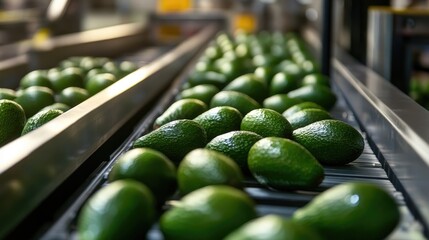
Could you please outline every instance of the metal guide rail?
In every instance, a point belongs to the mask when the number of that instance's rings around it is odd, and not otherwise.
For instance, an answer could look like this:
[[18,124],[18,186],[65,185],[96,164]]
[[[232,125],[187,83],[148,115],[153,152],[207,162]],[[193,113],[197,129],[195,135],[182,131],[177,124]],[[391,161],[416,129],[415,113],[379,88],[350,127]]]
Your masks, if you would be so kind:
[[[0,239],[12,231],[19,232],[16,226],[33,215],[43,202],[55,192],[70,176],[75,175],[78,169],[87,163],[88,158],[100,148],[130,120],[162,92],[172,82],[172,77],[176,75],[202,46],[212,39],[218,30],[217,25],[209,25],[177,46],[156,47],[148,48],[128,54],[125,59],[133,61],[138,60],[137,64],[145,66],[128,75],[109,87],[36,130],[19,138],[0,148],[0,196],[7,196],[0,204]],[[65,48],[69,52],[78,54],[85,50],[78,47],[90,48],[98,44],[94,42],[80,44],[64,44],[59,49]],[[51,56],[55,59],[62,57],[62,53],[46,51],[39,55],[41,59]],[[125,54],[127,52],[120,52],[116,42],[112,52]],[[108,40],[104,39],[100,46],[106,46]],[[136,45],[136,37],[131,41]],[[42,223],[31,223],[37,226]],[[62,189],[68,194],[67,189]]]
[[365,130],[367,136],[390,180],[396,188],[403,193],[405,201],[410,209],[423,225],[425,237],[429,237],[429,193],[427,185],[429,173],[429,130],[425,127],[429,117],[429,112],[377,74],[357,62],[339,49],[336,50],[334,62],[335,69],[341,77],[335,79],[338,86],[347,96],[346,100],[355,113],[359,122]]
[[[245,190],[257,204],[257,209],[260,215],[276,214],[286,217],[291,217],[295,210],[305,205],[321,192],[338,184],[351,181],[359,181],[375,183],[390,192],[396,200],[401,209],[401,222],[388,239],[395,240],[424,239],[424,227],[420,221],[415,218],[405,200],[404,196],[391,181],[386,171],[386,164],[376,157],[379,152],[374,146],[370,146],[368,137],[365,138],[365,150],[358,159],[348,165],[339,167],[325,167],[326,177],[320,186],[311,190],[282,192],[269,189],[261,185],[253,179],[245,179]],[[161,114],[174,100],[180,86],[186,79],[188,70],[194,65],[190,64],[183,74],[178,77],[170,88],[165,92],[164,96],[147,115],[142,118],[135,130],[121,146],[111,153],[110,159],[106,159],[107,164],[93,174],[87,183],[65,209],[63,213],[54,222],[46,232],[42,235],[42,239],[76,239],[76,218],[83,203],[97,190],[107,184],[107,176],[114,163],[120,155],[131,148],[133,141],[142,135],[151,131],[155,118]],[[339,98],[331,114],[337,119],[344,121],[361,130],[362,134],[366,137],[366,130],[359,125],[361,114],[357,112],[353,113],[346,94],[339,86],[338,82],[344,81],[342,73],[335,71],[333,85],[333,89]],[[159,240],[164,239],[160,231],[156,223],[148,234],[148,240]]]
[[55,66],[62,60],[71,56],[92,56],[115,57],[122,55],[126,52],[142,48],[142,47],[154,45],[150,35],[150,30],[146,25],[137,23],[132,23],[81,32],[37,41],[31,39],[16,43],[7,45],[0,47],[0,52],[5,55],[0,58],[0,87],[17,88],[20,79],[31,70],[50,68]]
[[[429,130],[426,126],[429,119],[429,112],[382,77],[353,58],[336,45],[332,59],[332,71],[338,75],[333,79],[336,85],[344,95],[350,109],[354,112],[357,119],[377,157],[385,170],[389,179],[395,187],[402,192],[407,205],[423,226],[424,235],[429,239],[429,193],[427,185],[429,173]],[[303,35],[306,40],[311,46],[320,52],[321,44],[316,32],[311,28],[304,28]]]

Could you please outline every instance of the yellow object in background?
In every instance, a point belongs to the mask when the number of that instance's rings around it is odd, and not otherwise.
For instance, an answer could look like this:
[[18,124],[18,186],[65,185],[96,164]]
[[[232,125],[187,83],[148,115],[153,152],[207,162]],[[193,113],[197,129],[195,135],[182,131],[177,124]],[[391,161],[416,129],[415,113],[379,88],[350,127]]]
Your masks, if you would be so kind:
[[32,40],[34,44],[41,44],[48,40],[51,36],[51,33],[49,29],[47,28],[41,28],[34,34]]
[[179,25],[169,24],[164,24],[161,26],[159,26],[158,32],[160,40],[167,41],[173,41],[181,37],[183,31],[181,27]]
[[[189,11],[192,7],[192,0],[159,0],[158,3],[158,13],[164,14],[173,13],[179,13]],[[173,41],[177,39],[183,35],[184,27],[179,24],[173,24],[163,24],[159,26],[158,30],[158,34],[160,39],[166,41]]]
[[192,8],[192,0],[162,0],[158,1],[158,12],[163,13],[182,12],[187,11]]
[[240,13],[236,15],[235,15],[233,19],[233,30],[237,30],[240,29],[248,33],[251,33],[256,31],[257,24],[255,16],[251,13]]

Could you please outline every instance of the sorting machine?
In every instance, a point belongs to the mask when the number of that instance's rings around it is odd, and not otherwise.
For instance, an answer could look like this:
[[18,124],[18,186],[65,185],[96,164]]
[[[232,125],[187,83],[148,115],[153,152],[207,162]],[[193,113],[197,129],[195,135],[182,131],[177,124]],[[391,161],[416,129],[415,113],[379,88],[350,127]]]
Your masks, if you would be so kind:
[[[149,24],[144,26],[132,24],[55,37],[44,44],[33,46],[17,64],[8,64],[1,71],[17,78],[24,73],[15,69],[32,69],[53,67],[62,59],[74,55],[106,56],[119,60],[128,60],[136,62],[140,68],[106,89],[36,130],[0,148],[0,238],[13,239],[76,239],[76,218],[83,203],[98,189],[108,183],[106,177],[117,158],[131,147],[133,140],[152,130],[153,121],[170,105],[202,52],[219,33],[225,31],[225,23],[222,16],[213,16],[195,25],[196,17],[173,15],[155,19]],[[345,121],[361,131],[365,139],[365,150],[357,160],[343,167],[325,167],[326,178],[318,188],[304,191],[281,192],[268,189],[251,179],[246,179],[245,190],[256,202],[259,213],[263,215],[273,213],[289,218],[297,208],[302,207],[321,192],[343,182],[360,181],[375,183],[392,193],[401,209],[401,222],[389,239],[426,239],[429,235],[429,130],[426,126],[429,119],[429,113],[383,78],[353,58],[340,48],[334,46],[329,71],[333,88],[339,99],[331,113],[335,118]],[[173,24],[181,21],[194,23],[175,41],[164,41],[154,27],[164,23]],[[311,29],[303,29],[302,36],[316,53],[321,53],[320,34]],[[148,239],[163,239],[156,223],[148,234]],[[18,85],[2,78],[0,87]]]

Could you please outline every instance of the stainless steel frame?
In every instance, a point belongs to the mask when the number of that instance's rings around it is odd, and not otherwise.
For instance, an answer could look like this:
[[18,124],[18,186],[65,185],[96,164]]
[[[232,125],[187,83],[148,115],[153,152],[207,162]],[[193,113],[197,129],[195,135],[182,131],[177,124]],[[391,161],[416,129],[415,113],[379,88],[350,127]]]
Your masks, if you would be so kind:
[[404,10],[385,7],[371,7],[369,11],[367,35],[367,65],[383,76],[386,79],[403,91],[408,92],[412,69],[412,58],[413,48],[424,45],[429,45],[429,11],[425,10],[409,9]]
[[[345,97],[347,102],[360,124],[363,131],[371,142],[372,148],[381,162],[390,180],[397,189],[403,193],[406,202],[415,217],[419,219],[423,225],[425,236],[429,235],[429,158],[429,129],[426,125],[429,121],[429,112],[406,95],[384,78],[359,62],[337,46],[332,57],[332,77],[333,83]],[[321,45],[317,35],[314,30],[307,28],[303,33],[304,37],[316,50],[320,52]]]
[[10,58],[6,60],[0,61],[0,87],[3,88],[9,88],[13,89],[17,87],[19,81],[29,70],[29,62],[28,57],[26,54],[23,54]]
[[410,208],[423,224],[425,229],[425,234],[428,235],[429,219],[429,187],[428,183],[429,169],[429,130],[427,126],[429,119],[429,112],[384,79],[337,48],[333,63],[335,75],[334,79],[336,84],[340,88],[361,124],[363,129],[373,144],[379,159],[383,160],[382,164],[394,186],[404,194],[405,200]]
[[56,66],[58,62],[70,56],[79,56],[86,55],[93,56],[114,57],[125,53],[148,45],[153,44],[150,33],[150,29],[147,25],[138,23],[131,23],[82,32],[60,36],[50,39],[40,43],[34,43],[29,53],[30,67],[33,69],[43,69]]
[[17,88],[20,80],[23,76],[31,70],[38,69],[44,69],[56,66],[58,62],[68,57],[82,55],[95,56],[114,57],[129,51],[153,44],[150,32],[150,28],[146,25],[137,23],[132,23],[82,32],[55,37],[42,42],[27,40],[12,44],[2,46],[0,49],[1,56],[0,67],[0,87],[11,88]]
[[333,15],[335,19],[333,20],[335,29],[337,32],[335,40],[343,49],[360,62],[365,63],[366,61],[367,38],[368,20],[368,8],[371,6],[390,6],[390,0],[335,0],[334,6],[335,12]]
[[[52,192],[129,119],[140,109],[152,99],[158,95],[162,90],[202,46],[212,39],[218,30],[215,24],[207,27],[156,61],[130,74],[91,98],[38,129],[0,148],[0,196],[8,196],[0,201],[0,238],[5,235]],[[61,49],[61,53],[52,56],[52,62],[56,59],[71,53],[77,54],[83,49],[72,44],[56,45],[45,45],[46,50]],[[91,42],[81,48],[88,50],[95,46],[106,54],[107,49],[99,47],[103,42]],[[40,51],[40,56],[47,57],[49,52]],[[113,52],[120,51],[112,47],[107,50]],[[90,36],[96,38],[100,37],[95,34]],[[137,45],[137,40],[131,41]],[[117,45],[125,43],[118,41]]]

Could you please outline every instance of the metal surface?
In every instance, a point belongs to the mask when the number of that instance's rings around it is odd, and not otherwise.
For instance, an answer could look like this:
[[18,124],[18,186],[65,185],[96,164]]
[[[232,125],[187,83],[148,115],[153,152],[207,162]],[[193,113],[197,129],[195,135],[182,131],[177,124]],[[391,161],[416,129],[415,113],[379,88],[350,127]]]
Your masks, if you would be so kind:
[[[346,100],[351,110],[355,115],[364,133],[375,152],[377,163],[372,159],[364,160],[364,163],[369,165],[378,164],[387,172],[387,177],[399,191],[403,193],[405,201],[415,217],[419,219],[424,227],[425,235],[429,236],[428,214],[429,206],[429,187],[427,187],[427,181],[429,174],[429,130],[425,127],[429,119],[429,112],[420,106],[413,100],[404,94],[389,82],[369,68],[363,65],[337,46],[334,52],[332,71],[333,84],[337,87]],[[303,37],[319,52],[321,45],[317,34],[312,29],[305,29]]]
[[39,11],[35,8],[30,8],[26,9],[1,9],[0,18],[0,45],[10,44],[21,40],[26,39],[31,35],[30,31],[38,21]]
[[391,66],[390,61],[392,57],[392,47],[393,21],[393,17],[390,13],[384,12],[370,11],[369,16],[368,31],[367,54],[367,65],[385,78],[390,80],[391,76]]
[[332,13],[333,9],[332,2],[331,0],[323,0],[322,11],[323,18],[322,19],[322,39],[321,60],[321,72],[324,74],[328,76],[330,75],[331,63],[331,48],[332,40],[331,42],[332,32]]
[[8,44],[0,46],[0,88],[16,88],[20,79],[29,71],[29,59],[26,53],[27,53],[31,46],[31,40],[24,40],[12,44]]
[[411,75],[413,67],[413,61],[412,56],[416,48],[429,45],[429,12],[428,10],[400,10],[384,7],[371,7],[369,12],[367,58],[367,65],[383,76],[386,79],[403,91],[408,92]]
[[383,166],[394,186],[404,193],[404,197],[415,216],[419,218],[425,227],[425,234],[428,235],[429,217],[429,189],[428,185],[429,167],[429,130],[426,126],[429,121],[429,112],[420,106],[384,79],[366,67],[360,64],[339,49],[336,49],[334,64],[335,78],[337,84],[347,99],[352,109],[357,115],[360,123],[377,152]]
[[18,85],[19,80],[29,71],[28,56],[24,54],[10,58],[6,60],[0,61],[0,88],[8,88],[15,89]]
[[84,0],[50,0],[48,5],[46,6],[46,10],[43,17],[44,17],[43,22],[46,26],[42,26],[48,28],[53,35],[58,35],[70,33],[77,32],[81,31],[83,19],[86,12],[86,5]]
[[368,22],[368,8],[371,6],[386,6],[390,5],[390,0],[335,0],[333,2],[335,11],[334,16],[335,20],[333,21],[335,30],[337,32],[335,35],[335,41],[346,51],[352,56],[362,63],[366,63],[367,36]]
[[39,43],[35,43],[29,53],[30,65],[31,69],[41,69],[53,67],[57,65],[59,61],[71,56],[85,56],[83,55],[95,56],[114,57],[142,47],[151,44],[150,33],[147,26],[138,23],[127,24],[87,31],[78,33],[59,36]]
[[56,66],[62,60],[71,56],[97,56],[112,57],[153,44],[148,27],[142,24],[133,23],[87,31],[53,38],[41,42],[30,40],[21,41],[13,44],[5,45],[0,47],[0,87],[16,89],[18,87],[19,81],[23,76],[31,70],[38,69],[44,69]]
[[[202,45],[212,39],[216,31],[216,27],[209,26],[161,58],[125,77],[96,95],[43,126],[28,134],[0,148],[0,196],[9,196],[0,202],[0,238],[7,233],[57,187],[118,129],[137,111],[159,93],[171,80],[171,76],[177,74]],[[64,43],[64,48],[71,52],[73,48]]]

